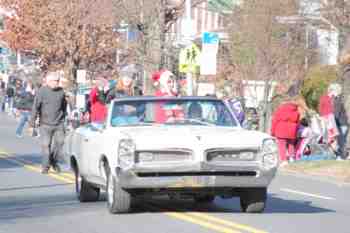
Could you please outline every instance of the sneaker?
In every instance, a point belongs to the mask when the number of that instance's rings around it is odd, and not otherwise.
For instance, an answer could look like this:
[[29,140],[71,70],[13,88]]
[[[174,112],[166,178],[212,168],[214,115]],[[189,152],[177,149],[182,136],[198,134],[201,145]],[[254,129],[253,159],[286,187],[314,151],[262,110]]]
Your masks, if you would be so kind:
[[341,156],[337,156],[336,159],[336,161],[344,161],[344,160]]
[[17,139],[18,138],[22,138],[23,136],[24,135],[16,134]]
[[290,163],[296,162],[295,161],[294,157],[289,157],[288,162],[289,160],[289,164]]
[[59,165],[56,164],[52,166],[53,170],[57,173],[61,173],[61,169]]
[[46,168],[42,168],[41,173],[44,174],[48,174],[49,170],[49,168],[45,167]]

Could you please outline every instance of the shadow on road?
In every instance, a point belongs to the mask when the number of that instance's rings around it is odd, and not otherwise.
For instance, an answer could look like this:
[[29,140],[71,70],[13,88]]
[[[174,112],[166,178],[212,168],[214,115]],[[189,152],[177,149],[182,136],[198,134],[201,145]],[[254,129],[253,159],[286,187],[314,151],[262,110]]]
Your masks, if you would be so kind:
[[29,154],[16,154],[12,157],[15,159],[17,159],[21,161],[25,161],[31,163],[35,163],[33,164],[40,165],[41,163],[41,158],[42,158],[41,154],[31,153]]
[[[174,200],[172,201],[163,199],[159,200],[153,200],[150,202],[145,202],[160,209],[159,212],[165,211],[188,212],[192,212],[221,213],[241,213],[240,207],[239,198],[226,199],[216,198],[214,203],[197,203],[191,200]],[[285,214],[307,214],[320,213],[335,212],[334,210],[322,208],[314,206],[311,201],[302,201],[282,199],[278,197],[273,195],[269,195],[267,203],[267,207],[265,209],[264,214],[284,213]],[[147,203],[144,207],[147,208]]]
[[[32,193],[27,196],[22,194],[14,198],[4,199],[0,200],[1,211],[0,212],[0,222],[13,221],[24,218],[50,217],[54,216],[77,215],[89,212],[93,214],[114,217],[109,214],[106,207],[104,192],[98,202],[83,203],[79,203],[76,198],[72,187],[72,192],[58,194],[49,190],[45,190],[45,193]],[[124,217],[131,217],[139,214],[173,212],[186,213],[186,212],[219,213],[229,213],[240,214],[239,199],[236,198],[224,200],[220,198],[216,198],[215,202],[211,204],[200,204],[190,200],[170,200],[165,198],[163,199],[138,199],[135,203],[130,214],[123,214]],[[333,210],[312,206],[312,202],[289,200],[281,199],[277,197],[269,196],[268,204],[264,214],[254,216],[264,216],[275,213],[296,214],[307,213],[311,214],[318,213],[334,212]],[[31,189],[49,188],[49,185],[33,187]],[[51,185],[55,187],[60,185]],[[22,187],[25,189],[31,187]]]
[[297,200],[285,199],[280,198],[275,195],[269,195],[268,203],[266,208],[265,213],[275,213],[296,214],[307,214],[318,213],[335,212],[334,210],[322,208],[315,206],[314,206],[312,201],[301,201]]

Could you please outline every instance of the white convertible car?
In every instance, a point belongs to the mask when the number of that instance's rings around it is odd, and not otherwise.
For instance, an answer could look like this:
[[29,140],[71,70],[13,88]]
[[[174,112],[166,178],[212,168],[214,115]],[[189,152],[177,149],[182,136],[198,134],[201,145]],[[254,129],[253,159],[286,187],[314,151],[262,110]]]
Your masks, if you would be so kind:
[[268,186],[275,175],[278,164],[278,149],[274,140],[270,135],[255,131],[249,131],[241,128],[230,109],[220,100],[210,97],[129,97],[115,100],[108,106],[108,118],[103,124],[93,123],[82,126],[69,134],[66,138],[64,146],[64,153],[71,166],[76,178],[76,191],[78,199],[82,202],[98,200],[101,188],[107,191],[108,210],[112,213],[121,213],[130,211],[131,204],[136,196],[155,195],[167,195],[171,197],[190,197],[199,202],[212,202],[216,196],[228,198],[235,196],[240,197],[241,209],[245,212],[263,212],[266,203]]

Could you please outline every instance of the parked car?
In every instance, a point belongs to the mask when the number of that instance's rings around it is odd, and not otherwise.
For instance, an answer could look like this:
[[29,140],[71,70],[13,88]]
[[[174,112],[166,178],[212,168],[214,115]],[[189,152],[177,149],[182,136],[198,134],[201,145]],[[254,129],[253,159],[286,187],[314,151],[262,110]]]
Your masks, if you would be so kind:
[[249,131],[242,128],[234,118],[233,114],[224,102],[213,97],[126,97],[111,101],[109,107],[107,120],[103,123],[91,123],[80,127],[69,134],[65,139],[64,150],[65,155],[75,175],[75,186],[77,197],[81,202],[98,200],[101,188],[107,191],[108,210],[112,213],[122,213],[130,211],[131,204],[136,196],[155,195],[184,196],[193,198],[196,202],[212,202],[216,196],[227,197],[239,196],[242,212],[263,212],[266,203],[268,186],[275,175],[278,164],[278,149],[274,140],[270,135],[255,131]]

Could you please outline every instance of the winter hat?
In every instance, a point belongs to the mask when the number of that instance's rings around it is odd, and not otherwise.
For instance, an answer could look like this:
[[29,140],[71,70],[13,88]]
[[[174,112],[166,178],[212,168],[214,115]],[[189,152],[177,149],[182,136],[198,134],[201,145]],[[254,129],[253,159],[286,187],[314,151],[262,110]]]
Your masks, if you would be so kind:
[[153,82],[154,80],[154,85],[157,86],[161,85],[162,86],[166,86],[167,83],[171,76],[174,76],[174,74],[168,70],[164,69],[159,71],[158,71],[153,74],[152,77]]

